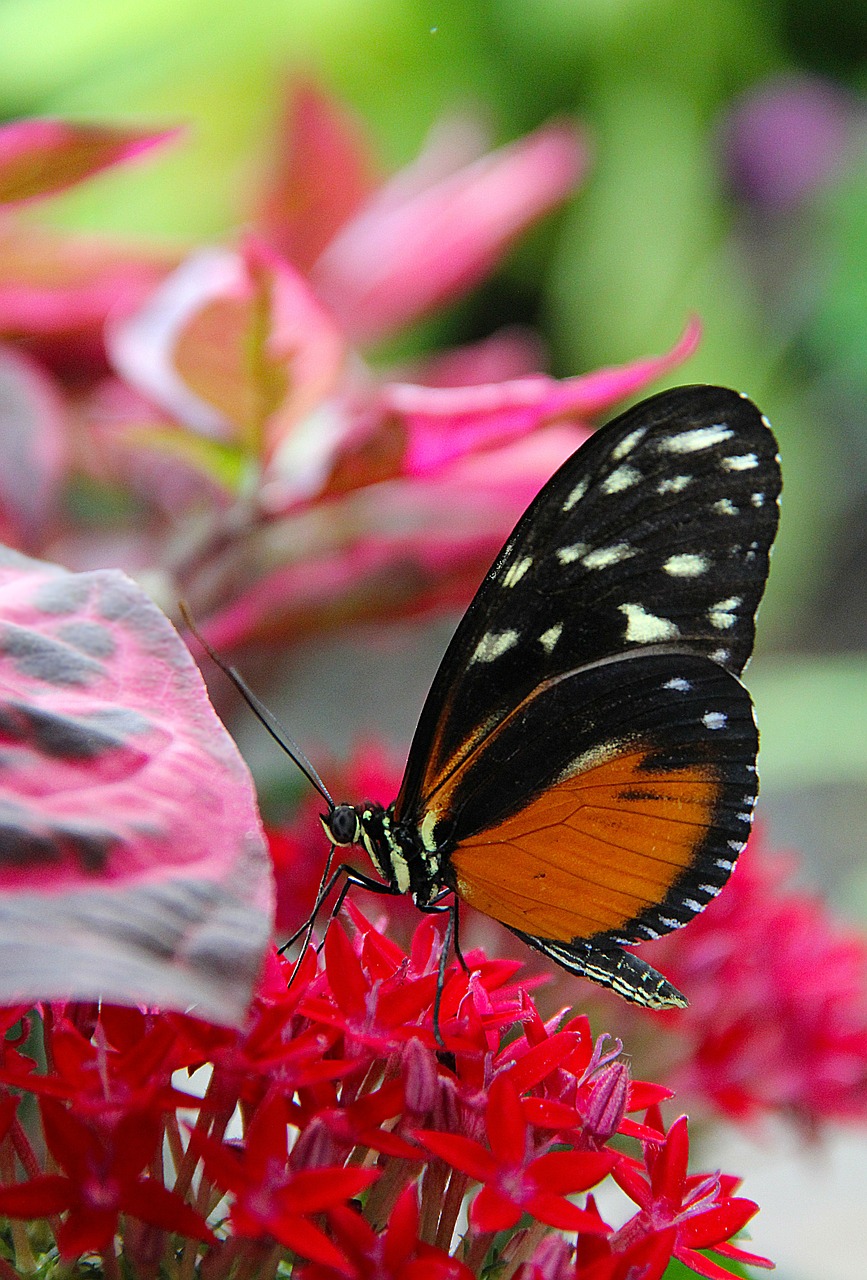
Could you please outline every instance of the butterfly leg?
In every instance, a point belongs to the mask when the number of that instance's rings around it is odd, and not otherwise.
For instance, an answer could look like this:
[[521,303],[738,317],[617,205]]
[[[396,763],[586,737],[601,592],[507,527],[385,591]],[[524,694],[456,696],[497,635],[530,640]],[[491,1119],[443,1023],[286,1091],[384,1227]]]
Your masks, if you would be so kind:
[[384,883],[368,876],[347,864],[342,864],[331,878],[330,885],[334,883],[337,875],[344,873],[346,878],[328,918],[326,925],[326,931],[338,914],[351,887],[356,886],[361,887],[370,892],[382,895],[394,896],[399,895],[401,891],[395,886]]
[[328,924],[336,916],[351,886],[357,885],[372,892],[393,895],[396,891],[392,887],[365,875],[349,864],[340,864],[322,884],[312,911],[304,923],[278,950],[281,955],[304,934],[308,934],[305,944],[305,949],[319,912],[340,878],[345,875],[345,882],[339,894],[334,908],[329,916]]
[[[439,1016],[446,969],[450,947],[454,947],[455,954],[465,973],[470,971],[459,945],[459,900],[452,890],[446,890],[431,903],[418,908],[425,913],[437,914],[447,912],[449,917],[438,962],[437,983],[433,1017],[435,1038],[440,1046],[444,1047],[439,1022]],[[443,900],[451,894],[451,901],[447,903]]]

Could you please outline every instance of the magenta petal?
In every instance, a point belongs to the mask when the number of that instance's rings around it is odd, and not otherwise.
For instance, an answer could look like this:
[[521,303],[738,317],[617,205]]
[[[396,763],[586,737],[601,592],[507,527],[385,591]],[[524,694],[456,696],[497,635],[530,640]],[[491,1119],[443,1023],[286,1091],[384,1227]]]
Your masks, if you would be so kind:
[[313,275],[318,291],[356,341],[370,342],[466,289],[487,274],[507,246],[528,224],[562,200],[575,184],[586,163],[585,150],[573,126],[553,123],[425,187],[407,190],[406,174],[400,174],[344,226],[316,264]]
[[701,340],[701,322],[694,315],[688,321],[679,339],[671,349],[659,356],[643,358],[624,365],[605,368],[581,377],[567,380],[561,386],[571,388],[571,392],[563,392],[563,406],[573,413],[591,416],[602,414],[620,401],[641,391],[650,383],[679,366],[695,352]]
[[292,86],[266,187],[259,197],[258,230],[277,251],[301,271],[307,272],[331,239],[371,193],[375,170],[361,127],[343,104],[329,96],[317,82],[303,79]]
[[57,119],[35,118],[16,121],[0,128],[0,204],[18,203],[58,193],[104,169],[131,158],[177,135],[178,130],[148,131],[115,126],[70,122]]

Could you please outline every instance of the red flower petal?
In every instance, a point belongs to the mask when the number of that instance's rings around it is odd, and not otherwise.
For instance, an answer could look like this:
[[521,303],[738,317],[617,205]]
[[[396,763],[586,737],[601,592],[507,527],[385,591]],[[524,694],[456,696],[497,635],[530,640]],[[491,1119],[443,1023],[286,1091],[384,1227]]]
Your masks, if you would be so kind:
[[484,1182],[494,1178],[498,1172],[499,1164],[483,1146],[473,1140],[457,1134],[447,1134],[426,1130],[416,1130],[413,1135],[424,1147],[453,1167],[479,1181]]
[[679,1232],[680,1238],[688,1245],[694,1248],[714,1247],[739,1232],[758,1213],[758,1205],[753,1201],[743,1198],[730,1198],[723,1203],[702,1213],[687,1219],[681,1226]]
[[152,1179],[143,1179],[135,1185],[124,1199],[122,1207],[123,1211],[151,1225],[195,1239],[206,1242],[212,1241],[214,1237],[203,1218],[190,1207],[178,1194]]
[[545,1154],[535,1159],[527,1169],[533,1182],[540,1190],[561,1194],[569,1194],[589,1189],[609,1173],[618,1160],[617,1154],[608,1151],[596,1152],[557,1151]]
[[664,1197],[673,1205],[680,1206],[688,1170],[689,1144],[687,1121],[686,1116],[681,1116],[671,1126],[662,1145],[649,1163],[651,1174],[651,1184],[654,1194],[658,1197]]
[[491,1232],[509,1229],[519,1221],[522,1214],[522,1208],[501,1195],[490,1186],[483,1186],[474,1199],[470,1209],[470,1221],[481,1232]]
[[510,1078],[512,1073],[508,1072],[496,1076],[490,1086],[486,1111],[486,1129],[493,1156],[503,1165],[523,1165],[527,1155],[527,1125],[522,1112],[519,1096]]
[[36,1177],[27,1182],[0,1187],[0,1212],[14,1218],[33,1218],[56,1214],[68,1209],[74,1198],[74,1187],[68,1178],[57,1175],[45,1175]]
[[384,1236],[382,1254],[383,1264],[389,1270],[397,1274],[400,1264],[411,1256],[416,1246],[419,1220],[418,1200],[415,1186],[410,1186],[404,1190],[391,1214]]
[[541,1192],[523,1200],[523,1208],[539,1221],[562,1230],[571,1230],[589,1233],[606,1234],[612,1229],[600,1219],[597,1213],[578,1207],[562,1196]]

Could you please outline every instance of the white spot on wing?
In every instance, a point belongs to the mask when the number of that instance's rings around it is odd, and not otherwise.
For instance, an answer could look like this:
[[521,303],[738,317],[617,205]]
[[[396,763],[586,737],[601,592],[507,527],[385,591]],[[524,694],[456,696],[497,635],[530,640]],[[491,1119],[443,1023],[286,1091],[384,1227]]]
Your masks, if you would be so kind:
[[672,576],[685,577],[699,577],[710,567],[710,562],[707,556],[691,553],[683,553],[670,556],[663,565],[663,569]]
[[563,623],[558,623],[547,630],[539,636],[539,642],[548,654],[552,652],[563,630]]
[[612,451],[611,455],[614,460],[619,461],[623,459],[635,446],[643,438],[647,431],[647,427],[640,427],[629,433]]
[[710,607],[708,614],[708,618],[712,626],[720,630],[726,630],[732,628],[736,622],[736,611],[742,603],[742,597],[734,596],[718,602]]
[[620,611],[626,616],[627,622],[625,641],[647,644],[678,637],[679,633],[677,626],[670,620],[648,613],[640,604],[626,603],[619,606]]
[[557,550],[557,557],[561,564],[569,564],[581,559],[589,550],[587,543],[577,543],[570,546],[562,547]]
[[761,508],[763,505],[765,500],[765,496],[763,492],[755,492],[751,494],[751,502],[754,508]]
[[690,453],[700,451],[714,446],[732,437],[734,433],[732,429],[724,424],[714,424],[680,433],[663,439],[660,444],[660,449],[672,453]]
[[531,556],[524,556],[513,563],[506,572],[502,580],[502,586],[506,588],[514,587],[521,579],[534,562]]
[[704,905],[695,899],[684,899],[683,905],[696,913],[700,912],[704,909]]
[[692,687],[691,682],[682,677],[673,677],[664,684],[663,688],[681,692],[688,692]]
[[585,495],[589,487],[589,479],[585,477],[578,482],[567,497],[563,505],[562,509],[564,513],[569,512]]
[[732,471],[742,471],[756,468],[759,464],[757,456],[754,452],[746,455],[735,455],[722,458],[722,465],[725,470]]
[[717,730],[722,729],[726,726],[728,717],[723,712],[707,712],[702,718],[702,722],[707,729],[712,730]]
[[724,871],[731,871],[735,865],[733,861],[725,858],[716,858],[714,864]]
[[583,565],[589,569],[601,569],[610,567],[635,555],[637,551],[626,543],[618,543],[606,548],[598,548],[587,552],[582,558]]
[[605,494],[609,495],[621,492],[640,482],[642,478],[641,472],[625,463],[613,471],[603,482],[601,487]]
[[693,476],[680,474],[675,476],[666,478],[660,481],[657,487],[657,492],[660,496],[669,493],[677,493],[683,491],[693,480]]
[[729,498],[721,498],[713,504],[713,509],[717,514],[734,516],[738,514],[738,508]]
[[518,632],[511,629],[506,631],[498,633],[489,632],[482,636],[472,656],[471,661],[489,662],[494,660],[514,646],[518,639]]

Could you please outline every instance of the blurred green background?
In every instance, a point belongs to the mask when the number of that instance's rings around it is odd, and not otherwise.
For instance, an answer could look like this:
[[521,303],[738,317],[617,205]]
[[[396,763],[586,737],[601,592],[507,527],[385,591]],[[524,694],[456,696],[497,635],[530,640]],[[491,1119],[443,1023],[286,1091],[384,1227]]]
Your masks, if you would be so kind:
[[[774,844],[794,844],[811,859],[812,873],[849,915],[867,922],[867,591],[867,410],[867,163],[863,92],[867,66],[867,6],[860,0],[811,5],[804,0],[521,0],[452,0],[448,3],[375,0],[4,0],[0,4],[0,117],[53,113],[79,118],[190,124],[189,141],[143,164],[99,177],[37,214],[52,222],[181,242],[219,239],[244,221],[247,195],[274,141],[284,88],[294,73],[312,74],[367,122],[387,169],[413,158],[429,126],[448,113],[477,113],[501,142],[555,115],[574,115],[587,129],[595,160],[573,204],[525,238],[492,280],[405,338],[403,352],[471,340],[509,322],[531,323],[545,336],[553,372],[563,375],[664,350],[693,311],[703,318],[701,351],[672,380],[716,381],[743,389],[759,402],[779,431],[786,482],[782,528],[751,678],[763,732],[764,811]],[[414,712],[423,691],[406,692]]]

